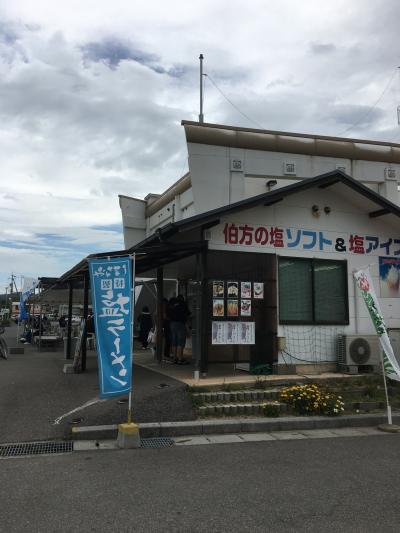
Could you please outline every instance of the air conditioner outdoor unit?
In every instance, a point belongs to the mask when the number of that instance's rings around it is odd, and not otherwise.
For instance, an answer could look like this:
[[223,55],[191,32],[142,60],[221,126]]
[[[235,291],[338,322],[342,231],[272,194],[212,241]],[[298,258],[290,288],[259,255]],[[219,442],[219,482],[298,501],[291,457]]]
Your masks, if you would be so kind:
[[364,335],[339,335],[337,339],[337,350],[339,369],[351,373],[363,372],[372,366],[374,371],[379,372],[381,363],[380,354],[381,349],[378,335]]

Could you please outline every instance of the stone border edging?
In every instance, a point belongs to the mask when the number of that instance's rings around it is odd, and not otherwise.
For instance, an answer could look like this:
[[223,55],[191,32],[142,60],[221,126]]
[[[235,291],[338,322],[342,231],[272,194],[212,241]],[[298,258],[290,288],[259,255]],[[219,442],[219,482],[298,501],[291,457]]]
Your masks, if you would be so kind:
[[[173,422],[148,423],[138,424],[142,438],[159,437],[171,437],[195,435],[243,433],[287,431],[307,429],[327,429],[347,427],[362,427],[383,424],[388,420],[384,412],[375,414],[347,415],[336,417],[324,417],[320,416],[306,417],[256,418],[240,418],[223,420],[219,419]],[[116,439],[118,431],[118,425],[76,427],[72,427],[72,439],[77,440]],[[393,423],[400,424],[400,414],[393,414]]]

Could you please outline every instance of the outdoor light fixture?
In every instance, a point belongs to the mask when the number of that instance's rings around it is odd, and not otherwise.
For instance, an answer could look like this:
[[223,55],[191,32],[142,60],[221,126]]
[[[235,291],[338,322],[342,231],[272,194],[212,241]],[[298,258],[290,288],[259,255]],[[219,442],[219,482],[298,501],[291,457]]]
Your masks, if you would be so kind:
[[324,208],[324,212],[327,214],[329,214],[331,212],[331,208],[329,206],[325,206]]
[[277,180],[270,180],[266,182],[266,186],[268,189],[269,192],[271,188],[277,184]]
[[320,216],[319,206],[314,204],[311,209],[312,213],[313,216],[317,218]]

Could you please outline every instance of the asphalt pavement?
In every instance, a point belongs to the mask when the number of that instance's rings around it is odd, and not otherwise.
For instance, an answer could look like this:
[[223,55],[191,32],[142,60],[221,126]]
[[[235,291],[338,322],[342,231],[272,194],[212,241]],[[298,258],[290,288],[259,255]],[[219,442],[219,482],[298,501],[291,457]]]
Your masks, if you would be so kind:
[[[98,383],[97,360],[94,352],[88,351],[87,372],[79,374],[63,374],[62,369],[66,362],[61,346],[56,352],[38,352],[35,346],[18,344],[26,350],[24,354],[10,355],[8,360],[0,359],[0,442],[17,442],[70,437],[72,420],[79,417],[83,419],[81,423],[86,426],[109,424],[115,424],[126,421],[127,405],[118,403],[121,398],[110,399],[104,402],[100,402],[64,418],[59,425],[54,425],[54,420],[64,414],[98,397]],[[191,420],[195,418],[185,383],[135,365],[133,371],[134,384],[133,401],[134,421],[139,422],[151,422]],[[16,326],[6,329],[5,336],[10,346],[16,346]]]
[[377,436],[255,442],[112,451],[82,452],[50,457],[0,459],[0,480],[3,504],[0,516],[0,530],[10,533],[35,532],[49,532],[60,533],[72,531],[90,532],[141,533],[175,532],[212,533],[238,532],[309,533],[398,533],[400,518],[400,495],[398,484],[400,473],[399,453],[400,435],[383,435]]

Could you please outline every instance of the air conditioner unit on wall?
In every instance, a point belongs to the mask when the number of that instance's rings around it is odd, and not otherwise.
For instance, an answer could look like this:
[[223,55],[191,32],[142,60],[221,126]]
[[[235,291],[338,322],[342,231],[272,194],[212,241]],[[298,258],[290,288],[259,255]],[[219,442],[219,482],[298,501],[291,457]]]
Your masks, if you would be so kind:
[[337,339],[337,351],[339,370],[351,373],[355,373],[368,371],[373,367],[374,372],[379,372],[381,363],[380,356],[381,347],[380,346],[379,337],[375,335],[339,335]]

